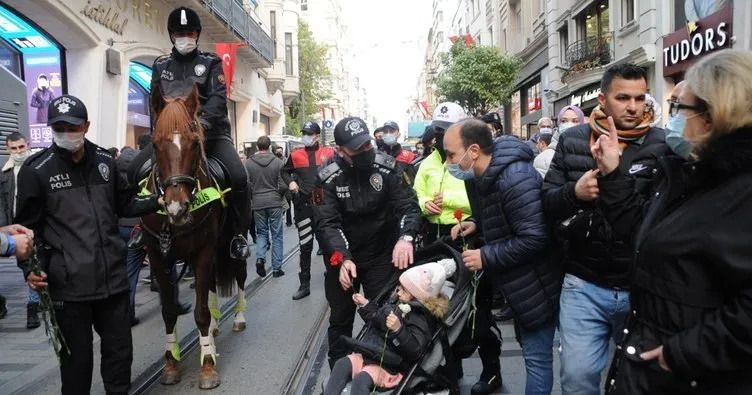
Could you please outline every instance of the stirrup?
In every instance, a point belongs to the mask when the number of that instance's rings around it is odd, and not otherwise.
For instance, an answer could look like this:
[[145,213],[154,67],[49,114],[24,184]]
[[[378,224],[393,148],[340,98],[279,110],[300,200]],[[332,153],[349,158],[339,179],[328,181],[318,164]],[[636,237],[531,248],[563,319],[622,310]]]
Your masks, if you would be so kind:
[[[237,234],[231,239],[230,244],[230,254],[231,258],[236,259],[241,259],[246,260],[250,255],[250,251],[247,240],[243,235]],[[237,242],[239,245],[235,246]]]

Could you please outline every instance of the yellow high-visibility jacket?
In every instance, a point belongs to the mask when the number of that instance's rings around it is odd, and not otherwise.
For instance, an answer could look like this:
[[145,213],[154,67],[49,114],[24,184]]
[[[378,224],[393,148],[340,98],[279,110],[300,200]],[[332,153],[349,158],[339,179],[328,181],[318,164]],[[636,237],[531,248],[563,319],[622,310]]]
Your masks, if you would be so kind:
[[[433,224],[449,225],[459,223],[454,215],[455,209],[462,209],[463,215],[463,220],[471,216],[471,209],[464,182],[452,176],[445,168],[438,150],[433,152],[421,162],[416,175],[413,187],[417,195],[422,212],[428,221]],[[439,192],[443,192],[442,214],[429,214],[425,208],[425,203],[434,199],[434,195]]]

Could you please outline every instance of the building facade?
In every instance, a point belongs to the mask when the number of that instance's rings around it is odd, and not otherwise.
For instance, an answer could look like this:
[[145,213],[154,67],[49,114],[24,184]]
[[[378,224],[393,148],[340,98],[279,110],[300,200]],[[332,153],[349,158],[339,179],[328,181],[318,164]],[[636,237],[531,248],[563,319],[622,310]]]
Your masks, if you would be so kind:
[[[269,16],[266,5],[247,0],[1,0],[0,5],[0,66],[0,72],[12,74],[25,81],[28,91],[30,129],[28,133],[32,147],[41,148],[51,144],[51,130],[46,125],[45,112],[39,110],[47,104],[32,99],[35,90],[46,83],[52,97],[66,93],[77,96],[87,104],[91,125],[87,138],[102,146],[134,146],[139,135],[150,132],[149,95],[152,62],[159,56],[169,53],[172,46],[167,32],[166,19],[170,11],[179,6],[189,6],[199,13],[203,26],[198,49],[214,52],[216,43],[239,43],[228,101],[228,110],[234,139],[238,146],[265,133],[282,133],[285,99],[298,89],[296,83],[297,69],[279,86],[270,86],[268,77],[276,72],[275,43],[271,36]],[[289,29],[295,40],[297,32],[297,0],[285,0],[268,3],[268,9],[277,9],[280,26],[280,36]]]
[[496,1],[498,13],[499,36],[498,47],[502,53],[515,56],[521,59],[522,65],[519,76],[516,80],[511,102],[503,106],[503,116],[505,133],[527,139],[538,131],[537,123],[540,118],[549,114],[545,109],[547,103],[543,93],[549,84],[547,68],[549,57],[548,51],[549,47],[548,38],[546,32],[546,8],[543,0],[516,1],[512,0]]

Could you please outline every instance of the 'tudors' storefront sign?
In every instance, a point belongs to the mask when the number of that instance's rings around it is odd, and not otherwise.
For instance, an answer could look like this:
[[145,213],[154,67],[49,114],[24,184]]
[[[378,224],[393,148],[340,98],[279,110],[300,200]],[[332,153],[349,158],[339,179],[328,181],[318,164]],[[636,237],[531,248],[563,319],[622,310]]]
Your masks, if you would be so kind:
[[686,27],[669,34],[664,38],[663,57],[663,70],[664,78],[683,72],[697,60],[707,54],[732,45],[732,7],[728,6],[698,21],[688,22]]

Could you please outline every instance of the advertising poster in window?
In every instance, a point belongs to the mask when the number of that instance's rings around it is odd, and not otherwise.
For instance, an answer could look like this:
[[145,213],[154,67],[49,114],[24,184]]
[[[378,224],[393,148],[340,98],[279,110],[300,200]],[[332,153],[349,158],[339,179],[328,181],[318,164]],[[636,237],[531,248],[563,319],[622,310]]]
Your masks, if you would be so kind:
[[52,142],[52,128],[47,126],[48,114],[48,107],[51,101],[62,94],[62,82],[59,51],[55,49],[54,51],[29,54],[24,57],[24,74],[27,87],[29,108],[30,148],[40,148],[49,146]]

